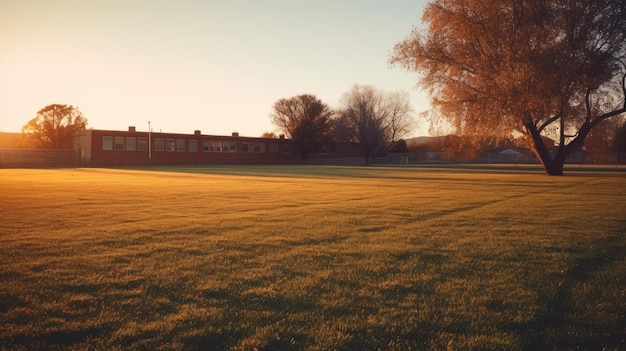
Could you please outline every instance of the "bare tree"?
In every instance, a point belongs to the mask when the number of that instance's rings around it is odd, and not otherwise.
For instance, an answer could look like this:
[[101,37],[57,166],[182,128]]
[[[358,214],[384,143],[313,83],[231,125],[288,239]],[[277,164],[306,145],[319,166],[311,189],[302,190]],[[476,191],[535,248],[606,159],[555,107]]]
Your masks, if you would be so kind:
[[392,144],[404,137],[413,129],[414,122],[408,94],[404,92],[387,93],[372,86],[366,85],[356,85],[342,97],[342,108],[335,122],[335,131],[339,140],[356,143],[360,145],[367,165],[371,164],[373,156],[379,151],[390,148]]
[[294,146],[298,149],[302,162],[305,163],[309,153],[315,149],[317,143],[321,141],[330,134],[331,126],[330,122],[333,111],[324,103],[313,95],[307,94],[303,94],[287,99],[281,99],[274,103],[273,107],[273,111],[270,116],[273,123],[284,133],[293,140]]
[[[509,135],[516,132],[523,135],[549,175],[562,175],[564,163],[573,152],[581,149],[590,130],[606,119],[626,113],[626,7],[623,0],[546,1],[524,0],[499,1],[485,0],[434,0],[426,6],[422,20],[429,26],[425,32],[415,29],[409,37],[395,46],[391,62],[421,74],[421,84],[429,90],[433,107],[462,134],[482,136]],[[552,154],[545,140],[546,135],[557,141],[558,150]]]
[[27,147],[60,149],[65,148],[72,148],[75,133],[85,129],[87,124],[87,120],[78,109],[72,106],[68,105],[53,104],[45,107],[37,112],[37,116],[29,121],[22,129],[23,136],[22,145]]

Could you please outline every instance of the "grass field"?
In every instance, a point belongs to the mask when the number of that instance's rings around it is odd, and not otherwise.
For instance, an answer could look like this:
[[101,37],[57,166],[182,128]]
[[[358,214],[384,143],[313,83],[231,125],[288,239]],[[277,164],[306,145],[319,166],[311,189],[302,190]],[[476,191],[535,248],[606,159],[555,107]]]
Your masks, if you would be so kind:
[[0,349],[15,350],[454,350],[566,350],[574,349],[617,350],[626,349],[626,175],[584,172],[549,178],[539,173],[417,168],[291,166],[287,167],[219,167],[136,170],[78,169],[42,170],[0,170]]

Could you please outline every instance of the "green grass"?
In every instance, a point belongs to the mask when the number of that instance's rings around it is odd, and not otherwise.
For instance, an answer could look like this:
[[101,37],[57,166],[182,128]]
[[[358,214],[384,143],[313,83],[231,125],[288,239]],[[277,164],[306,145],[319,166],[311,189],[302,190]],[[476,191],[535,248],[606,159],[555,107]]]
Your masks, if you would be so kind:
[[131,170],[81,169],[45,170],[0,170],[0,349],[17,350],[129,350],[471,350],[622,349],[626,347],[626,179],[622,173],[581,172],[562,177],[548,177],[533,171],[512,172],[402,167],[236,167],[232,166]]

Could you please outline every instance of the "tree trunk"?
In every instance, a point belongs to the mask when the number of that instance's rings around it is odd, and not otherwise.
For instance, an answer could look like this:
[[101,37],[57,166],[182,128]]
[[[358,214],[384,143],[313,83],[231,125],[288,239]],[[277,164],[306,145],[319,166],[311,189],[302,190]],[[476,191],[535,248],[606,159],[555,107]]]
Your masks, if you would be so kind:
[[309,154],[309,149],[306,145],[300,144],[296,144],[296,146],[298,149],[300,157],[301,164],[305,165]]
[[590,123],[586,122],[582,124],[573,140],[565,145],[562,141],[553,158],[550,154],[534,124],[530,123],[525,124],[526,129],[531,141],[530,146],[544,168],[547,175],[558,175],[562,176],[564,165],[567,159],[573,152],[582,150],[585,138],[596,123]]
[[530,138],[530,148],[536,156],[543,167],[546,175],[557,176],[562,176],[565,161],[567,156],[563,157],[564,154],[560,148],[557,155],[553,158],[536,128],[532,122],[524,125]]
[[305,165],[308,157],[308,152],[300,152],[300,161],[302,165]]
[[373,156],[375,153],[372,148],[369,147],[365,144],[361,144],[361,151],[362,149],[365,165],[366,166],[371,166],[372,162]]
[[545,171],[546,175],[555,176],[562,176],[564,175],[563,171],[564,167],[564,160],[553,159],[548,155],[548,159],[543,159],[538,155],[537,155]]

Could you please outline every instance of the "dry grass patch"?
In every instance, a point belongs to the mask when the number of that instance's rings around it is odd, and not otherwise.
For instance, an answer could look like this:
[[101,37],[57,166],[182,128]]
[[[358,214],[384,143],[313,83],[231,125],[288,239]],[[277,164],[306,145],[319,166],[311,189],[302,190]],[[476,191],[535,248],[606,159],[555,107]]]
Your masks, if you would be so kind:
[[625,346],[626,274],[626,177],[590,174],[553,178],[536,175],[427,170],[408,168],[290,167],[189,168],[186,173],[87,169],[49,170],[0,170],[0,205],[2,249],[0,253],[0,347],[8,349],[86,349],[283,350],[337,350],[506,349],[510,350],[596,348],[618,349]]

